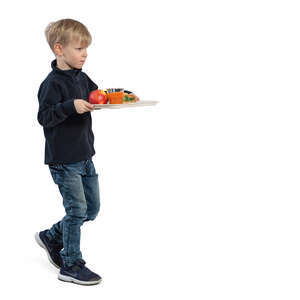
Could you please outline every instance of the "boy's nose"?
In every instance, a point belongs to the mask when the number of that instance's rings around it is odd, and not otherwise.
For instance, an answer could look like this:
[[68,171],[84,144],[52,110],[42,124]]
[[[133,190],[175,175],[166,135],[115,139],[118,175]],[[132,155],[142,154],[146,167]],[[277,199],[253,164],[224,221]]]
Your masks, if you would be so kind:
[[82,52],[82,58],[86,58],[87,56],[87,51],[86,50]]

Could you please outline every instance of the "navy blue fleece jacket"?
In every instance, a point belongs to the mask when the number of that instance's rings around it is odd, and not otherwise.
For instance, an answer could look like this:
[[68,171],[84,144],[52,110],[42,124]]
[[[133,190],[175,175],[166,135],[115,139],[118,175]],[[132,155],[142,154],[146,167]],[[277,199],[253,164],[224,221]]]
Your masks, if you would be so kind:
[[41,84],[38,93],[39,108],[37,117],[38,121],[43,127],[45,139],[45,150],[44,163],[47,164],[73,163],[91,158],[96,153],[94,147],[94,135],[92,129],[92,120],[90,111],[82,114],[78,114],[73,103],[75,99],[82,99],[88,101],[89,93],[99,87],[80,69],[61,70],[57,66],[57,62],[55,58],[51,63],[52,70]]

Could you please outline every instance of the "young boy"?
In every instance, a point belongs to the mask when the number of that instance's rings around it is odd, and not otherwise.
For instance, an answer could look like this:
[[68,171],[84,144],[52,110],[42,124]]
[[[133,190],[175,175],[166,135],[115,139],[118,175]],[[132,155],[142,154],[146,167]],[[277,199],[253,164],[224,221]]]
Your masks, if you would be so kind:
[[86,267],[80,249],[80,227],[84,222],[95,219],[99,211],[100,202],[98,176],[91,157],[95,154],[92,126],[91,113],[94,109],[93,105],[88,102],[89,93],[99,87],[82,71],[82,67],[87,58],[87,48],[91,43],[91,35],[85,26],[80,22],[70,19],[63,19],[48,25],[45,32],[48,43],[56,58],[51,64],[52,70],[41,84],[38,92],[39,108],[37,117],[38,121],[43,127],[45,139],[45,158],[44,163],[48,166],[54,182],[58,185],[59,190],[63,198],[63,203],[66,213],[63,219],[48,229],[36,233],[35,238],[38,244],[46,250],[50,262],[60,270],[58,276],[60,280],[86,285],[98,284],[101,280],[100,276]]

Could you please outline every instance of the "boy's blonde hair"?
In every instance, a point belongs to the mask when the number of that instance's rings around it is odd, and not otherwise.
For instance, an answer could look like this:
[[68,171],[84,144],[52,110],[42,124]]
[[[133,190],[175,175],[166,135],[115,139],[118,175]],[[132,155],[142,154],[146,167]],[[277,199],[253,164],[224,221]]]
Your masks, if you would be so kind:
[[46,39],[50,47],[54,54],[54,47],[55,43],[59,43],[63,45],[63,46],[67,46],[70,42],[75,41],[79,41],[83,47],[87,47],[91,44],[92,40],[91,35],[85,25],[84,25],[78,21],[71,19],[62,19],[55,22],[49,23],[45,30]]

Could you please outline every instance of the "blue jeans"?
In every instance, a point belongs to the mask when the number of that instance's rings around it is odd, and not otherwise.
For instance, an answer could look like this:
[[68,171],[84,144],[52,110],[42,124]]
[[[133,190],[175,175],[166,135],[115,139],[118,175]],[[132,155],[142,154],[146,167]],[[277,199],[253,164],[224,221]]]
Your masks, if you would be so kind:
[[71,266],[77,259],[82,258],[82,254],[80,250],[80,227],[85,221],[94,220],[99,212],[100,206],[100,201],[98,175],[96,172],[92,159],[82,161],[69,164],[55,164],[49,165],[50,172],[54,181],[58,186],[60,192],[63,198],[63,203],[66,214],[62,220],[52,226],[49,232],[50,238],[54,238],[57,242],[62,244],[63,248],[60,253],[63,261],[64,266]]

